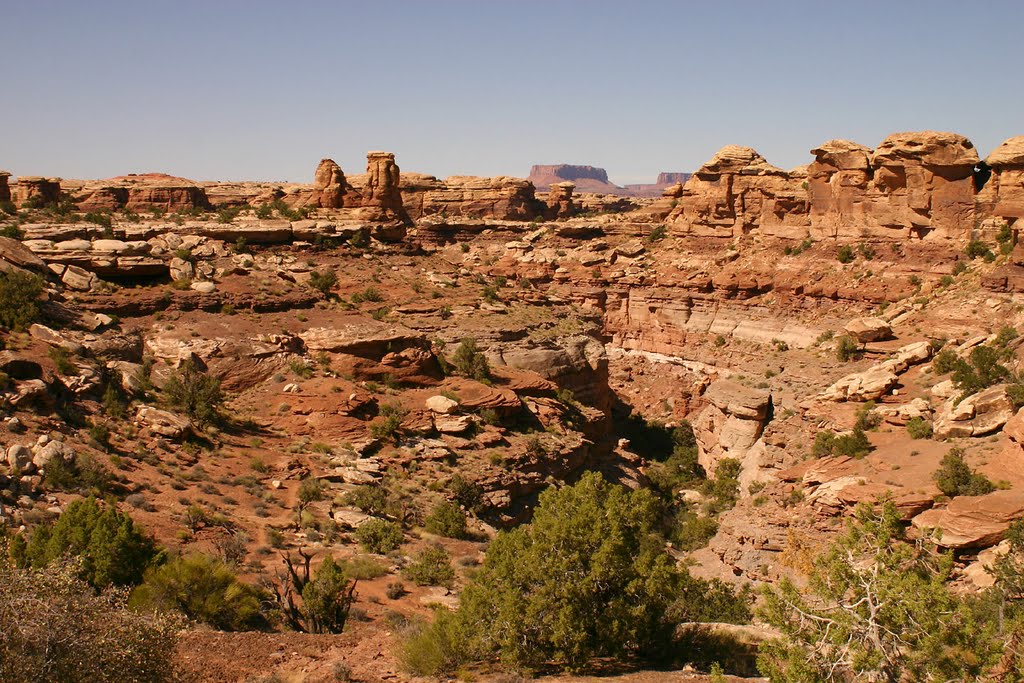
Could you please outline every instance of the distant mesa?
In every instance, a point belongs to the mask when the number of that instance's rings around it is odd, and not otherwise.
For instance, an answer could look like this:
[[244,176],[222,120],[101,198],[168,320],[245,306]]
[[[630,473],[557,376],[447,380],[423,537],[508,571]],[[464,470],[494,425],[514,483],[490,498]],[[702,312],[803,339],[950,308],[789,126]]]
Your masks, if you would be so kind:
[[565,182],[571,182],[575,184],[578,192],[606,193],[619,194],[623,192],[623,188],[609,182],[606,169],[585,165],[555,164],[557,165],[533,165],[528,178],[539,191],[547,191],[550,185]]
[[575,184],[577,193],[598,193],[628,196],[640,196],[659,197],[664,189],[676,183],[685,183],[692,174],[677,172],[663,172],[659,174],[656,183],[619,186],[610,182],[605,169],[588,165],[556,164],[552,165],[533,165],[528,178],[540,192],[546,192],[551,185],[564,182],[571,182]]

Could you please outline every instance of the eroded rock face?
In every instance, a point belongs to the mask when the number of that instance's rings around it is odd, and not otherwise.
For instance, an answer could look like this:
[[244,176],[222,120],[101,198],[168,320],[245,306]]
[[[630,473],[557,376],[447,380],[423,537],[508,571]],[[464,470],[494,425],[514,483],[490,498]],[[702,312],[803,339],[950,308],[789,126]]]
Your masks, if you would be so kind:
[[8,172],[0,170],[0,202],[4,202],[11,201],[11,194],[8,181],[11,174]]
[[992,172],[984,187],[978,192],[978,205],[983,214],[1001,219],[1010,223],[1015,222],[1024,217],[1024,136],[1018,136],[1006,140],[987,157],[985,163]]
[[876,202],[875,216],[880,226],[907,228],[911,235],[923,237],[934,231],[938,236],[953,239],[966,238],[974,227],[974,169],[980,160],[973,144],[963,136],[951,133],[927,131],[918,133],[899,133],[888,136],[872,155],[871,166],[873,171],[872,190],[886,200],[883,206]]
[[[931,236],[948,239],[967,239],[975,224],[975,167],[980,161],[970,140],[954,133],[925,131],[889,135],[876,150],[845,140],[831,140],[810,151],[816,158],[810,165],[788,171],[774,167],[751,147],[725,146],[687,181],[676,211],[669,217],[676,229],[698,235],[732,237],[754,231],[791,239],[807,237],[858,240],[868,237],[906,238]],[[1011,143],[1006,151],[996,155],[995,161],[1007,169],[1019,159]],[[1005,175],[1012,189],[1015,181]]]
[[709,385],[704,395],[709,404],[692,423],[699,448],[698,456],[700,463],[708,473],[713,473],[719,461],[725,458],[735,458],[743,462],[748,452],[760,438],[768,419],[771,406],[771,396],[768,391],[750,388],[729,380],[718,380]]
[[20,176],[11,193],[13,202],[20,208],[28,202],[41,206],[53,205],[58,201],[61,190],[60,180],[55,178],[47,178],[39,176]]
[[814,237],[923,237],[933,232],[940,237],[959,239],[967,237],[974,224],[974,188],[973,171],[979,159],[972,143],[964,137],[951,133],[927,131],[916,133],[899,133],[891,135],[874,151],[850,141],[832,140],[813,150],[816,159],[808,168],[808,188]]

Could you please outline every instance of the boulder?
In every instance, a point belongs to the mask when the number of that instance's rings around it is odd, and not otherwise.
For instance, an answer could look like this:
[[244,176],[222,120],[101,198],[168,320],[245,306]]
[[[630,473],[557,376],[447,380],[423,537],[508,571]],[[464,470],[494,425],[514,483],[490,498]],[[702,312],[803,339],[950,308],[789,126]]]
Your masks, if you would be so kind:
[[58,459],[68,462],[74,460],[75,456],[74,450],[61,441],[54,440],[49,441],[44,444],[38,444],[33,449],[32,463],[39,469],[44,469],[53,460]]
[[30,448],[16,443],[8,448],[6,454],[6,460],[9,467],[13,470],[24,473],[29,473],[29,470],[33,468],[33,454]]
[[858,342],[863,344],[864,343],[881,341],[892,338],[892,330],[889,324],[883,320],[876,318],[860,318],[848,322],[844,327],[844,331]]
[[837,401],[856,401],[861,402],[878,399],[890,393],[899,382],[899,376],[912,366],[927,361],[931,356],[932,351],[928,342],[916,342],[897,349],[893,357],[866,370],[848,375],[838,380],[821,394],[821,399]]
[[188,419],[167,411],[147,406],[141,406],[136,415],[136,422],[153,433],[174,440],[179,440],[191,432],[191,425]]
[[412,347],[425,347],[429,345],[425,335],[399,325],[353,317],[346,325],[330,328],[311,328],[298,333],[309,352],[343,353],[363,357],[383,358],[386,354],[396,352]]
[[449,398],[441,395],[435,395],[426,399],[425,406],[434,413],[446,415],[451,413],[457,409],[459,405],[458,401]]

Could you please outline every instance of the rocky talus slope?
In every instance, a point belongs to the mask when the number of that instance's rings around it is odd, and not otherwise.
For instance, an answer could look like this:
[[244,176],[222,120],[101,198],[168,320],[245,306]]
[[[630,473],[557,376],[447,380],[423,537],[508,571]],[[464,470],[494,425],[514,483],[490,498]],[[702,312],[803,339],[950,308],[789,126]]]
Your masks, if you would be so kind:
[[[626,427],[637,422],[693,425],[700,462],[709,473],[728,458],[739,462],[739,501],[719,516],[717,533],[699,549],[676,552],[700,574],[738,582],[775,582],[835,534],[854,505],[890,496],[921,538],[958,551],[956,578],[966,589],[986,583],[984,567],[1024,508],[1024,421],[1017,378],[1024,327],[1024,245],[1024,137],[1011,138],[982,160],[970,140],[948,132],[894,133],[873,149],[841,139],[820,144],[807,166],[785,172],[749,148],[726,146],[686,180],[653,199],[600,198],[564,184],[541,192],[523,178],[436,177],[400,172],[395,154],[370,152],[365,174],[347,174],[330,159],[319,162],[311,184],[200,183],[154,174],[90,181],[0,175],[0,200],[20,208],[0,242],[0,270],[35,273],[47,282],[39,321],[3,336],[0,522],[27,528],[60,513],[79,493],[55,482],[54,471],[100,467],[126,508],[172,550],[217,552],[229,537],[242,539],[245,574],[253,580],[277,569],[279,551],[303,549],[355,556],[352,533],[376,513],[354,506],[346,493],[368,485],[385,487],[413,532],[397,554],[378,558],[390,574],[360,583],[359,606],[368,616],[339,642],[361,680],[393,680],[398,666],[382,646],[385,612],[426,613],[428,603],[457,601],[458,586],[494,530],[525,520],[539,491],[594,468],[629,486],[645,486],[655,454]],[[203,429],[160,398],[159,386],[186,362],[222,380],[230,421]],[[449,548],[459,569],[455,590],[415,587],[395,601],[384,590],[408,554],[436,539]],[[425,514],[452,494],[455,481],[469,482],[477,493],[469,540],[439,539],[421,529]],[[932,476],[953,446],[997,488],[981,496],[942,496]],[[1006,373],[967,396],[952,381],[949,363],[970,362],[978,348],[994,349]],[[274,662],[285,671],[323,672],[326,665],[297,638]],[[850,454],[813,446],[821,433],[851,434],[866,424],[867,447]],[[452,366],[466,338],[487,358],[490,375]],[[299,487],[309,477],[322,482],[324,497],[300,506]],[[229,524],[195,522],[195,505],[227,520]],[[267,649],[254,635],[244,646],[255,662]],[[675,492],[698,508],[704,494],[695,489]]]

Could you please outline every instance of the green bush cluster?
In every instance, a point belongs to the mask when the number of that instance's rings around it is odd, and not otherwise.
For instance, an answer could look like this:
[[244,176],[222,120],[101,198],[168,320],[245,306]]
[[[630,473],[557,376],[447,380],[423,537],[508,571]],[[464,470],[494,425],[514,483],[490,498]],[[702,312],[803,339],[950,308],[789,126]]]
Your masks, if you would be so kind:
[[749,602],[729,588],[692,578],[666,553],[661,528],[663,510],[661,502],[648,490],[631,491],[605,481],[596,473],[586,473],[575,486],[544,491],[531,523],[498,535],[488,549],[485,563],[464,589],[457,612],[438,611],[432,624],[418,626],[406,635],[399,658],[410,671],[423,675],[448,675],[470,660],[498,660],[514,668],[531,668],[547,662],[576,670],[594,657],[626,658],[638,655],[663,654],[671,649],[677,619],[714,615],[743,621],[749,618]]
[[941,461],[939,469],[933,474],[933,479],[940,490],[943,494],[950,497],[983,495],[994,491],[996,487],[988,478],[971,469],[964,459],[964,450],[954,447],[948,451]]

